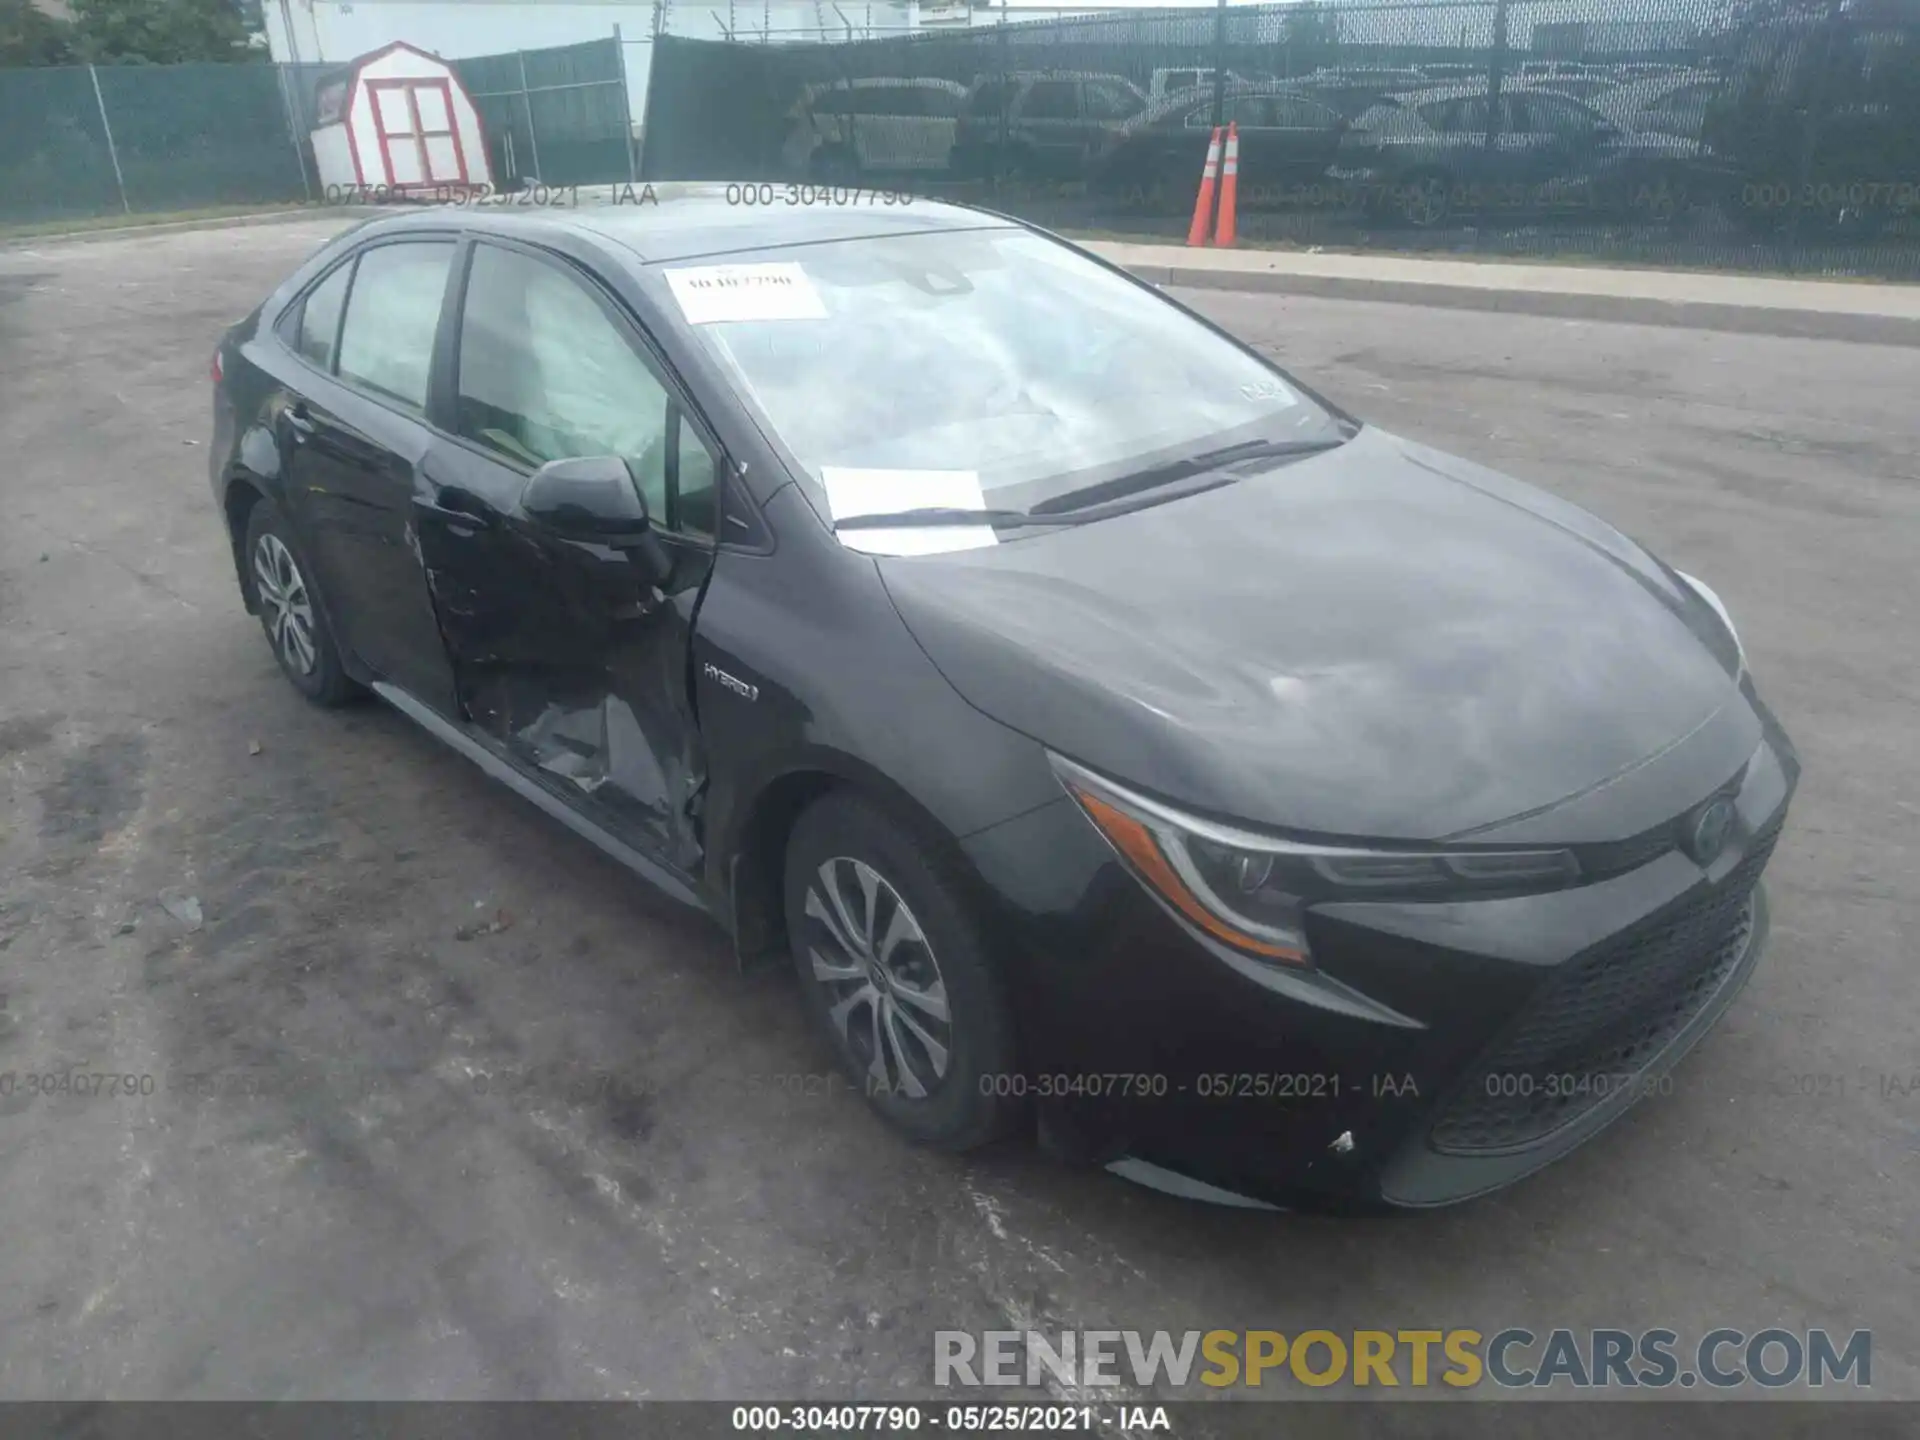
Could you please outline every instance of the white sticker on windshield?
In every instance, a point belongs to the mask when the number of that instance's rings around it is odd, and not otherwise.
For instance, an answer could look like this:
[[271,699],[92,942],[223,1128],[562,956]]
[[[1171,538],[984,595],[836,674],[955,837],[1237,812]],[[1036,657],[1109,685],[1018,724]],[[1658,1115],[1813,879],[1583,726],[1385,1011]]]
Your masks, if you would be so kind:
[[814,320],[827,318],[822,298],[797,262],[678,267],[664,273],[686,320],[695,325],[735,321]]
[[[820,472],[835,523],[858,516],[893,514],[921,509],[981,509],[985,503],[977,472],[863,468],[823,466]],[[998,544],[997,532],[989,525],[907,525],[896,528],[848,528],[835,531],[843,545],[869,554],[916,555],[968,549]]]
[[976,471],[866,468],[822,466],[821,474],[834,521],[860,516],[928,508],[983,509],[983,493]]

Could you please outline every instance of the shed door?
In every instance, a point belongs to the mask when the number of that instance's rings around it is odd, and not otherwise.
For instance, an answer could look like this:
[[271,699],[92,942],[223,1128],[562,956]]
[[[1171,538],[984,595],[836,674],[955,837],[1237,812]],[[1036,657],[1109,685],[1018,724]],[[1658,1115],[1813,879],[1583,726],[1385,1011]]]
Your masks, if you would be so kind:
[[466,183],[467,173],[455,128],[449,83],[443,79],[370,82],[376,128],[390,183],[396,186]]

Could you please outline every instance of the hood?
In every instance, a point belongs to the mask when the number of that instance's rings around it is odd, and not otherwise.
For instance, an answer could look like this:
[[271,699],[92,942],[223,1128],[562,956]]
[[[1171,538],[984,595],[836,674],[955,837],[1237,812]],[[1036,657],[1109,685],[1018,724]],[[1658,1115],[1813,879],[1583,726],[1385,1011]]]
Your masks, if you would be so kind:
[[941,672],[974,707],[1075,760],[1181,805],[1256,824],[1336,836],[1435,840],[1550,806],[1630,770],[1696,730],[1740,695],[1703,604],[1662,564],[1584,511],[1494,472],[1370,429],[1342,447],[1221,488],[1114,518],[951,554],[877,560],[904,621]]

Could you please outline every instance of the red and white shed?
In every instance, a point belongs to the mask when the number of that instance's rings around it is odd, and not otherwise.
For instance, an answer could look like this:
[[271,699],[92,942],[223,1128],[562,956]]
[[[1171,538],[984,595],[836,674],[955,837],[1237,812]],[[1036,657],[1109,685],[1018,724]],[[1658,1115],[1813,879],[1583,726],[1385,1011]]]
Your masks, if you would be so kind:
[[316,92],[316,127],[310,136],[320,182],[332,194],[351,190],[414,193],[493,185],[479,114],[456,72],[447,62],[405,43],[396,42],[362,56],[322,80]]

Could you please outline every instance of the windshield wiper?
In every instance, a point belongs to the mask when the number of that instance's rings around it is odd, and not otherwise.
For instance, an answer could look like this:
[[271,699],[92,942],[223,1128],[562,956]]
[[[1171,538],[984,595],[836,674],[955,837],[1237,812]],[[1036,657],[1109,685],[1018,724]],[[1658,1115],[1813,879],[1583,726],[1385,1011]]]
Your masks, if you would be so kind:
[[1031,525],[1068,525],[1081,523],[1083,516],[1061,516],[1037,514],[1015,509],[977,509],[942,507],[927,507],[903,511],[852,516],[834,522],[836,530],[952,525],[1009,527]]
[[1032,514],[1039,516],[1076,512],[1102,506],[1107,502],[1222,469],[1237,463],[1258,460],[1301,457],[1328,451],[1346,443],[1344,438],[1331,440],[1301,441],[1254,440],[1203,452],[1049,498],[1034,507]]
[[[835,522],[835,530],[947,526],[988,526],[1002,528],[1075,525],[1231,484],[1233,476],[1217,473],[1236,463],[1257,460],[1300,457],[1326,451],[1345,443],[1344,439],[1315,441],[1255,440],[1213,450],[1053,497],[1029,509],[929,507],[892,512],[851,516]],[[1191,482],[1168,494],[1144,498],[1142,493],[1175,486],[1182,481]]]

